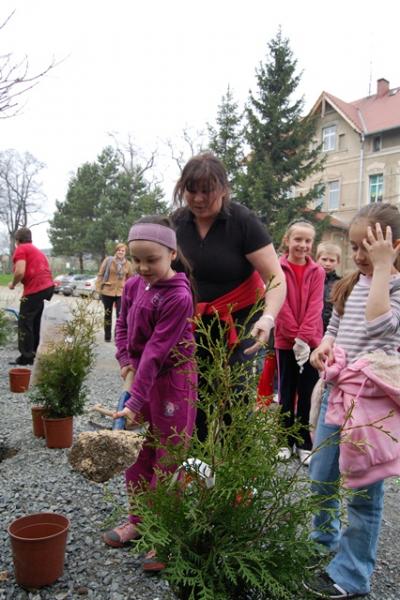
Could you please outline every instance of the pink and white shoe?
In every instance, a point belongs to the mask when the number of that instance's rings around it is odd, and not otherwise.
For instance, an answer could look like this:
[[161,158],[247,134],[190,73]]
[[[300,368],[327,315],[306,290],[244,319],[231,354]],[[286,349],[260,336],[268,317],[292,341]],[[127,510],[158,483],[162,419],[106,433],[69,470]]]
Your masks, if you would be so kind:
[[135,525],[128,521],[117,527],[104,533],[103,533],[102,537],[104,542],[108,545],[117,548],[122,547],[131,541],[138,539],[140,535],[137,530]]

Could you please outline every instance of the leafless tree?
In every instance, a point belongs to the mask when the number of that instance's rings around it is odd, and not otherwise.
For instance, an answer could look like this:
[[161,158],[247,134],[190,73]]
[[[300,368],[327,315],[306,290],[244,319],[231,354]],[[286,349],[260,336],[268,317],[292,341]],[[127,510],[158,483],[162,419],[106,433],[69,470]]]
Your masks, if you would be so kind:
[[183,128],[181,137],[178,142],[174,142],[170,139],[165,140],[168,147],[172,158],[178,167],[180,173],[181,173],[187,161],[192,157],[206,150],[207,144],[205,140],[206,136],[205,132],[202,130],[193,130],[187,126]]
[[22,155],[12,149],[0,152],[0,217],[7,230],[9,238],[10,257],[15,249],[15,242],[14,237],[17,230],[28,225],[28,220],[34,213],[38,216],[42,213],[42,207],[45,196],[41,189],[41,183],[38,179],[38,175],[45,165],[27,152]]
[[[21,96],[38,84],[43,76],[56,66],[54,59],[44,70],[34,74],[30,74],[28,58],[26,57],[20,61],[15,62],[11,53],[0,55],[0,118],[9,118],[16,115],[20,109],[19,104]],[[14,14],[14,10],[0,25],[0,32],[7,24]]]

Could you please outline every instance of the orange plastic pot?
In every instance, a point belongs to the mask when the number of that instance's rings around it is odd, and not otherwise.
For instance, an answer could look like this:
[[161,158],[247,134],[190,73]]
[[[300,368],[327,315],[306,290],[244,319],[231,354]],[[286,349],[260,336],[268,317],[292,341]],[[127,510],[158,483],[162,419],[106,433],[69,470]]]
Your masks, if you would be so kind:
[[29,368],[14,368],[9,370],[10,390],[16,393],[20,393],[24,392],[28,390],[29,386],[31,371]]
[[20,586],[28,588],[37,588],[52,584],[63,574],[66,542],[70,522],[66,517],[55,513],[38,513],[24,516],[11,523],[8,528],[11,543],[16,581]]
[[73,417],[55,418],[50,418],[43,415],[42,420],[44,425],[44,429],[47,448],[68,448],[72,446],[73,438]]
[[31,406],[32,419],[32,423],[33,431],[34,436],[45,438],[44,426],[42,416],[46,414],[46,409],[41,406]]

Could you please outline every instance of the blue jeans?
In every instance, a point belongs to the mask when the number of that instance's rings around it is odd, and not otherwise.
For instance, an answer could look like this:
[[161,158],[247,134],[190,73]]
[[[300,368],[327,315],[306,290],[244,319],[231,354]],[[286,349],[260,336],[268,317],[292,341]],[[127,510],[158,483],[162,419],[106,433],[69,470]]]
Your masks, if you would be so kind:
[[[335,556],[327,566],[326,571],[333,580],[348,592],[352,593],[367,594],[370,590],[370,578],[374,569],[383,508],[384,490],[382,480],[364,488],[357,488],[353,490],[364,494],[351,496],[347,505],[348,519],[347,527],[342,530],[339,515],[339,500],[327,499],[324,503],[324,507],[330,510],[322,510],[313,517],[312,539],[335,552]],[[339,428],[325,423],[325,419],[329,390],[325,390],[323,397],[320,414],[315,436],[314,449],[330,438],[328,443],[312,456],[310,467],[311,488],[313,492],[322,495],[331,495],[337,490],[339,483]]]

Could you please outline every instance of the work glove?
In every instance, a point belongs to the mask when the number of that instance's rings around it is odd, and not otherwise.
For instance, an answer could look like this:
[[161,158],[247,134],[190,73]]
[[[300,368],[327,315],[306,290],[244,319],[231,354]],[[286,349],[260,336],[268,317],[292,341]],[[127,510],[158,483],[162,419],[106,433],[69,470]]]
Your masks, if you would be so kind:
[[264,314],[257,320],[250,331],[250,335],[256,338],[257,341],[249,348],[244,351],[245,354],[251,354],[259,350],[262,346],[268,342],[272,328],[274,327],[275,321],[273,316],[268,314]]
[[309,358],[310,354],[310,348],[308,344],[299,338],[295,338],[295,343],[293,347],[293,350],[297,364],[298,364],[300,373],[304,372],[303,371],[303,367]]

